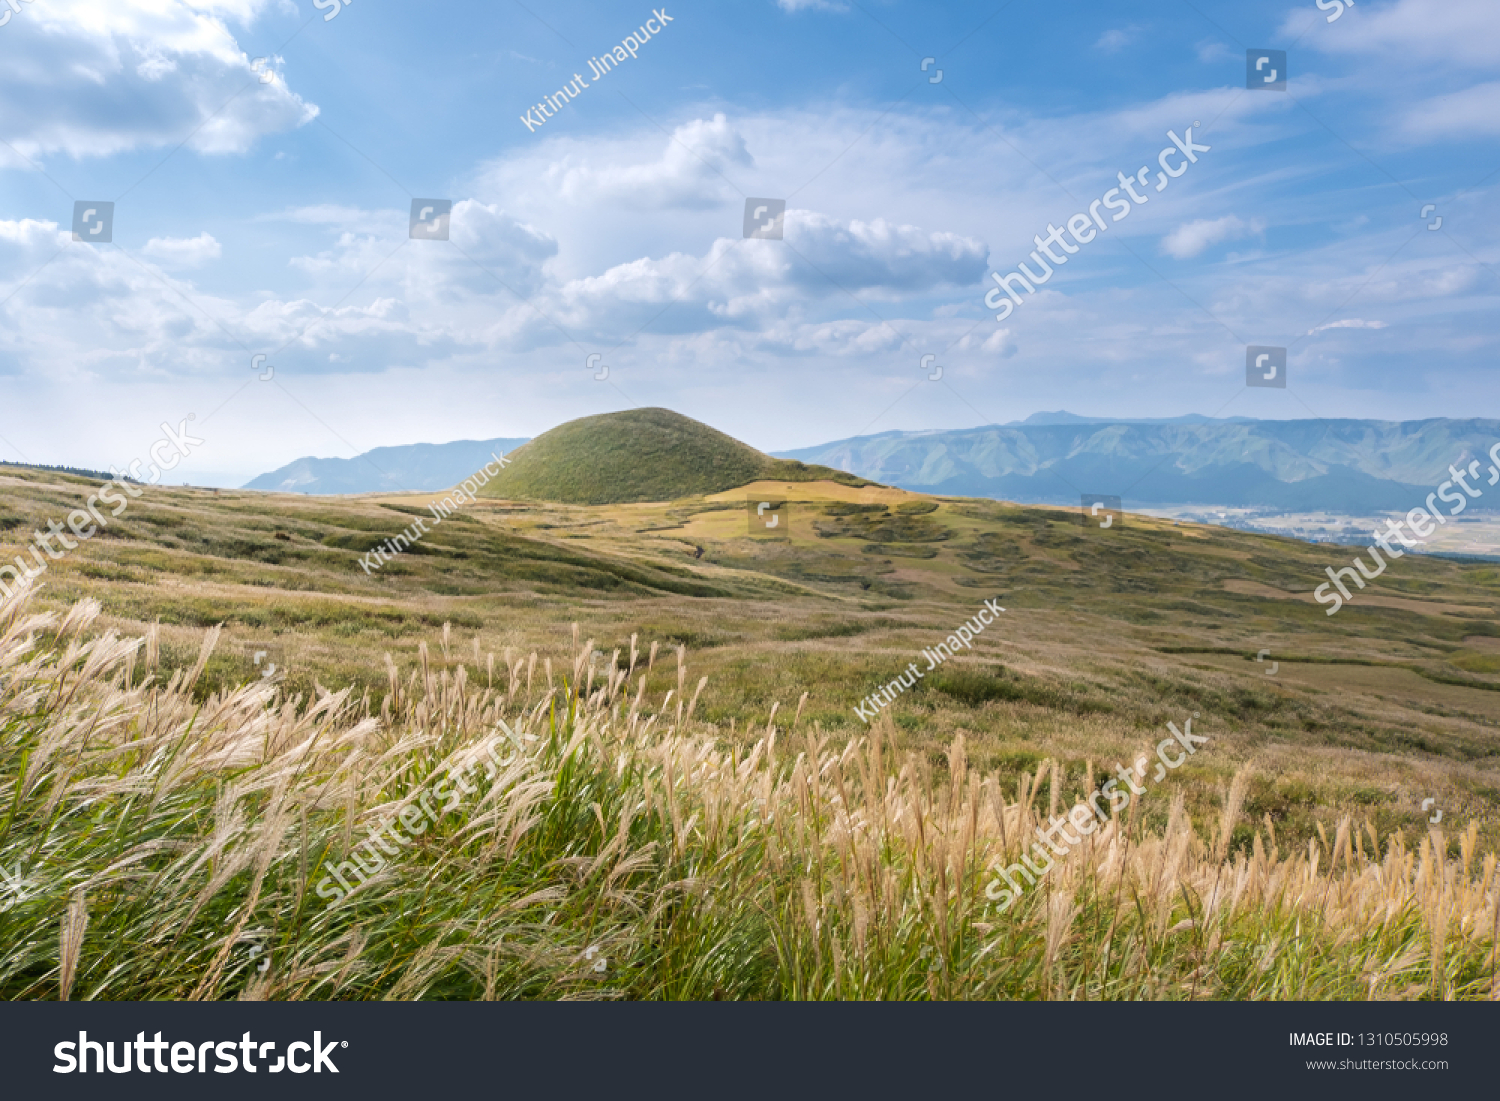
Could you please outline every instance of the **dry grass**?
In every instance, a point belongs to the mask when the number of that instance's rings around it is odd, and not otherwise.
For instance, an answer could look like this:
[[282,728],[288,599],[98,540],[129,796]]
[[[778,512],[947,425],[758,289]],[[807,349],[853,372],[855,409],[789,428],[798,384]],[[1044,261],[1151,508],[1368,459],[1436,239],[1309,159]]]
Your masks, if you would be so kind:
[[[1063,804],[1057,769],[1046,761],[1013,790],[969,765],[963,738],[954,739],[943,766],[893,750],[893,728],[835,742],[815,723],[770,721],[750,745],[721,740],[700,720],[681,648],[673,686],[659,702],[647,696],[640,649],[601,667],[575,632],[570,666],[512,653],[497,663],[495,688],[479,688],[467,667],[437,668],[424,647],[405,674],[388,662],[384,693],[317,690],[315,699],[289,699],[270,681],[194,694],[219,635],[208,630],[195,665],[161,677],[158,641],[95,633],[96,603],[36,615],[24,595],[0,607],[0,860],[27,883],[0,903],[0,997],[13,998],[1088,998],[1488,998],[1496,995],[1496,857],[1480,854],[1470,827],[1454,860],[1439,830],[1412,846],[1344,818],[1332,834],[1282,850],[1269,821],[1238,848],[1233,843],[1249,776],[1236,775],[1216,813],[1195,823],[1168,782],[1155,796],[1171,807],[1164,830],[1151,830],[1132,811],[1102,827],[1001,915],[984,894],[993,866],[1017,860],[1022,840]],[[390,851],[353,894],[330,902],[318,889],[367,832],[413,807],[435,777],[471,766],[503,720],[522,740],[459,809]]]
[[[287,693],[317,699],[319,683],[384,694],[383,651],[405,669],[419,662],[418,642],[453,624],[452,654],[431,660],[490,685],[489,654],[537,652],[561,668],[569,662],[569,623],[589,623],[606,655],[635,636],[690,646],[696,671],[712,678],[699,706],[700,734],[749,748],[772,706],[810,694],[802,716],[840,741],[864,733],[852,706],[995,595],[1009,610],[1003,626],[892,705],[890,744],[942,768],[948,746],[961,734],[974,765],[1013,783],[1053,757],[1069,797],[1083,790],[1087,761],[1116,761],[1165,722],[1196,710],[1215,717],[1220,738],[1210,762],[1177,778],[1195,820],[1215,813],[1237,767],[1256,762],[1244,813],[1257,824],[1269,813],[1284,847],[1336,832],[1340,817],[1369,818],[1382,837],[1401,829],[1413,849],[1427,831],[1423,800],[1435,797],[1450,831],[1478,822],[1483,849],[1500,847],[1500,759],[1494,736],[1500,670],[1481,649],[1500,629],[1486,618],[1353,606],[1330,619],[1321,607],[1283,598],[1320,578],[1330,550],[1252,534],[1136,518],[1102,543],[1063,511],[863,489],[855,495],[888,495],[893,514],[867,525],[848,507],[869,501],[807,501],[826,487],[803,485],[788,518],[793,540],[749,539],[742,498],[592,507],[482,502],[373,577],[358,568],[359,552],[406,526],[424,498],[319,498],[155,487],[108,531],[50,566],[35,605],[63,614],[82,598],[101,603],[100,628],[156,637],[162,678],[196,664],[203,630],[221,624],[225,632],[193,690],[199,702],[257,675],[249,653],[269,643],[285,652]],[[1490,565],[1408,557],[1379,582],[1393,596],[1449,608],[1489,608],[1500,602],[1500,574]],[[0,557],[19,553],[21,544],[93,489],[87,479],[0,469]],[[939,535],[935,559],[874,552],[886,539]],[[1143,827],[1166,828],[1167,799],[1144,807]],[[1274,678],[1254,656],[1266,647],[1281,668]],[[653,700],[667,691],[660,665],[648,682]],[[1226,590],[1241,584],[1264,586],[1275,598]],[[1253,830],[1241,822],[1232,843],[1247,850]]]

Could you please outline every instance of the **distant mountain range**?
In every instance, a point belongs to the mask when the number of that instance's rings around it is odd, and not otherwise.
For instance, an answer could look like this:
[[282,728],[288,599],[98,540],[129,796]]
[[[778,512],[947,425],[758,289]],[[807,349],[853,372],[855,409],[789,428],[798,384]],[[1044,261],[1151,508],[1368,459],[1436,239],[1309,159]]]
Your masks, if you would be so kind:
[[490,462],[491,452],[502,456],[529,441],[524,438],[502,438],[483,441],[457,441],[444,444],[419,444],[377,448],[351,459],[304,457],[253,480],[242,488],[319,495],[403,491],[422,492],[450,488]]
[[[1133,420],[1081,417],[1061,411],[1035,414],[1021,422],[959,430],[893,431],[779,453],[774,456],[928,494],[1000,498],[1026,503],[1078,503],[1081,494],[1119,495],[1125,508],[1200,504],[1359,513],[1411,509],[1449,477],[1448,466],[1482,459],[1487,475],[1489,450],[1500,437],[1500,419],[1435,419],[1418,421],[1213,419],[1201,416]],[[490,492],[564,500],[577,498],[620,500],[666,499],[686,493],[706,476],[769,477],[769,458],[712,429],[661,409],[584,419],[547,433],[548,447],[521,455]],[[353,459],[303,458],[249,483],[246,488],[322,495],[451,488],[491,460],[528,442],[523,438],[378,448]],[[650,462],[620,464],[623,451],[649,453]],[[618,481],[637,465],[630,485],[594,485],[602,478]],[[809,477],[783,469],[776,477]]]
[[1448,466],[1482,458],[1488,468],[1488,450],[1500,437],[1500,421],[1489,419],[1436,419],[1407,422],[1356,420],[1269,421],[1188,417],[1140,422],[1083,418],[1062,412],[1036,415],[1018,424],[945,431],[892,431],[776,454],[838,469],[883,483],[932,494],[992,497],[1031,503],[1078,503],[1081,494],[1117,495],[1125,507],[1188,504],[1260,506],[1290,511],[1317,510],[1365,512],[1412,508],[1448,476]]
[[1189,414],[1171,418],[1104,418],[1080,416],[1064,411],[1035,413],[1020,421],[1007,422],[1007,426],[1113,424],[1179,425],[1184,424],[1246,424],[1255,422],[1254,418],[1236,417],[1217,419],[1198,414]]

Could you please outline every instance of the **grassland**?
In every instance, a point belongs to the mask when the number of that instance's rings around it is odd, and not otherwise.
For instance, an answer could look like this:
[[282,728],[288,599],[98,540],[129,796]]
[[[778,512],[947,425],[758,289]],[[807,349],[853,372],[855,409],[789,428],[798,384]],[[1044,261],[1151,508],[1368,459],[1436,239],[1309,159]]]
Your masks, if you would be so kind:
[[[241,758],[246,853],[273,821],[288,824],[268,853],[210,889],[154,910],[144,890],[176,867],[163,854],[134,887],[113,882],[146,836],[192,852],[215,828],[215,800],[229,790],[221,765],[188,771],[178,805],[126,794],[145,782],[139,729],[75,776],[54,747],[47,769],[33,763],[50,725],[35,709],[7,712],[5,858],[47,853],[49,815],[88,820],[68,786],[92,772],[91,784],[124,784],[97,805],[118,815],[116,849],[53,859],[74,869],[51,895],[0,914],[7,935],[23,935],[0,978],[10,996],[57,994],[63,966],[55,933],[75,891],[89,876],[115,885],[91,892],[89,941],[112,927],[136,944],[167,922],[198,929],[196,964],[158,980],[141,964],[119,973],[77,965],[98,996],[223,996],[244,978],[205,914],[279,937],[294,927],[308,972],[282,971],[267,996],[480,995],[607,991],[628,996],[1487,996],[1497,840],[1500,568],[1406,557],[1334,618],[1309,598],[1326,565],[1346,565],[1342,549],[1130,515],[1111,531],[1083,528],[1076,513],[830,482],[765,481],[662,503],[574,506],[484,499],[370,576],[358,557],[409,524],[427,497],[333,499],[150,488],[126,516],[53,564],[30,611],[55,617],[32,630],[43,653],[19,656],[4,671],[10,693],[44,699],[71,677],[63,618],[80,600],[98,601],[88,637],[151,637],[147,658],[104,663],[93,691],[170,695],[178,719],[153,733],[172,753],[189,746],[192,707],[239,716],[220,723],[229,742],[260,731],[262,758]],[[331,912],[308,910],[302,864],[336,859],[358,828],[397,802],[416,777],[462,751],[488,717],[506,714],[548,746],[527,766],[552,793],[509,826],[541,814],[526,877],[473,861],[490,839],[456,829],[451,845],[433,841]],[[1001,918],[983,914],[983,866],[1026,826],[1038,790],[1062,807],[1194,712],[1213,742],[1093,853]],[[853,705],[974,614],[986,597],[1008,611],[967,650],[903,695],[884,713],[881,766],[952,850],[911,843],[863,887],[834,886],[858,860],[837,828],[838,812],[814,815],[795,837],[708,845],[686,822],[736,822],[740,841],[759,799],[785,799],[788,815],[850,799],[872,815],[881,804],[879,774]],[[78,505],[94,484],[76,476],[0,468],[0,554]],[[368,763],[265,756],[265,731],[252,718],[272,702],[287,729],[319,729],[362,746]],[[580,985],[577,953],[607,933],[629,961],[618,984]],[[1274,945],[1317,908],[1311,899],[1335,899],[1348,928],[1327,927],[1282,966]],[[711,914],[669,902],[672,882],[731,885],[751,902]],[[457,939],[393,943],[376,915],[398,902]],[[484,964],[500,914],[536,949],[524,967],[505,953]],[[638,881],[587,864],[577,884],[555,862],[641,856]],[[927,891],[912,914],[872,917],[879,897],[858,890]],[[666,964],[697,936],[717,936],[732,958]],[[479,711],[458,727],[441,701],[460,676]],[[710,787],[681,790],[697,811],[669,807],[668,765]],[[250,654],[269,643],[284,654],[284,672],[260,682]],[[751,534],[757,500],[786,501],[775,532]],[[601,856],[618,834],[621,809],[643,799],[657,809],[622,830],[626,839]],[[1246,871],[1244,908],[1224,910],[1223,877]],[[678,719],[683,694],[707,677],[690,719]],[[827,859],[826,878],[793,874],[806,858]],[[340,981],[325,965],[362,945]],[[784,747],[773,760],[756,745],[775,729]],[[838,759],[814,779],[805,761]],[[611,780],[615,760],[640,762]]]

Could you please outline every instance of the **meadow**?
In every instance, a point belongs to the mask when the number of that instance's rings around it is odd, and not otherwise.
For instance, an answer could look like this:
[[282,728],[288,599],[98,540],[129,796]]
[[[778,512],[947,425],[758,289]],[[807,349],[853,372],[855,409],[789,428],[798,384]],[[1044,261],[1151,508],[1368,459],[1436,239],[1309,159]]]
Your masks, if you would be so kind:
[[[8,871],[0,986],[6,997],[1252,998],[1491,997],[1495,985],[1497,645],[1495,565],[1408,557],[1333,619],[1309,595],[1340,549],[1132,515],[1109,532],[1085,527],[1075,511],[911,494],[875,486],[798,480],[643,504],[567,505],[481,500],[371,577],[356,561],[423,511],[431,495],[323,499],[155,486],[106,531],[49,567],[36,591],[6,602],[0,646],[0,862]],[[1209,745],[1079,847],[1003,913],[986,893],[996,863],[1013,864],[1025,837],[1193,715]],[[503,719],[524,744],[463,806],[382,858],[377,872],[336,903],[315,890],[374,827],[401,814],[433,777],[470,763]],[[0,468],[0,554],[85,498],[95,483],[79,475]],[[976,613],[987,597],[1008,609],[999,622],[866,726],[852,706]],[[751,526],[755,500],[785,500],[785,525],[768,537]],[[274,677],[253,661],[271,646],[283,659]]]

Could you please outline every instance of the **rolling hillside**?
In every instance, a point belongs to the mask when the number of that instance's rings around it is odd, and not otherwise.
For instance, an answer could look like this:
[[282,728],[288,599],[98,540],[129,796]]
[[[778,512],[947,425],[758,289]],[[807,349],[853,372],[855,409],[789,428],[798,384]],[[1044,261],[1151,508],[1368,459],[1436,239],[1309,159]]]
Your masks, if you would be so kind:
[[[1500,834],[1500,575],[1494,566],[1407,556],[1331,618],[1308,591],[1348,550],[1131,514],[1105,530],[1072,508],[1029,507],[799,477],[656,502],[589,505],[478,499],[372,570],[367,555],[429,512],[430,493],[336,498],[153,486],[68,554],[32,554],[35,535],[88,502],[96,479],[0,466],[0,560],[46,563],[30,603],[0,608],[0,792],[13,824],[0,850],[6,868],[46,852],[41,889],[6,911],[0,995],[14,1000],[56,990],[58,929],[78,883],[88,882],[89,928],[76,988],[91,999],[202,996],[284,998],[561,996],[799,998],[829,986],[792,970],[834,960],[854,997],[1042,998],[1087,983],[1089,997],[1299,998],[1493,997],[1491,853]],[[998,918],[985,869],[1016,863],[1021,839],[1146,754],[1187,717],[1203,743],[1193,758],[1094,836],[1103,839]],[[503,719],[521,736],[512,778],[397,853],[353,895],[325,900],[365,832]],[[1063,889],[1090,903],[1053,968],[1037,966]],[[997,601],[1004,614],[936,666],[938,644]],[[955,932],[943,988],[920,954],[937,922]],[[784,499],[775,535],[747,522],[746,491]],[[1203,900],[1229,882],[1247,888],[1199,937]],[[665,454],[663,477],[633,487],[675,492],[684,468]],[[602,942],[610,963],[603,985],[577,961]],[[276,961],[262,978],[245,950],[253,934]],[[726,461],[709,481],[736,481],[749,469]],[[719,459],[755,460],[755,451],[718,448]],[[840,910],[808,908],[818,889]],[[699,447],[718,436],[687,421]],[[1406,960],[1383,979],[1370,964]],[[889,694],[871,722],[858,710]]]
[[582,418],[550,430],[517,451],[510,464],[481,491],[484,496],[517,500],[533,500],[577,504],[604,504],[672,500],[698,494],[714,493],[766,479],[801,482],[825,479],[851,485],[864,485],[866,480],[835,470],[773,458],[725,434],[670,410],[649,408]]

